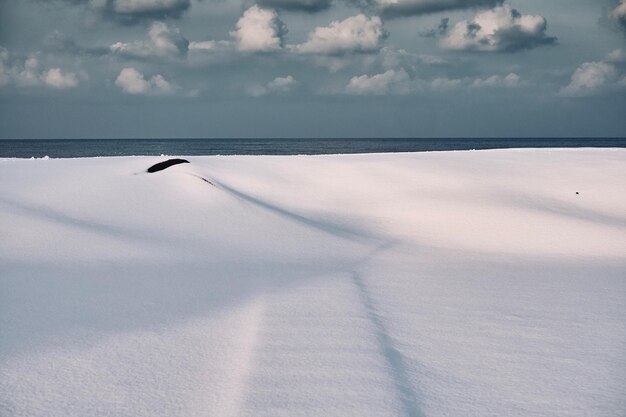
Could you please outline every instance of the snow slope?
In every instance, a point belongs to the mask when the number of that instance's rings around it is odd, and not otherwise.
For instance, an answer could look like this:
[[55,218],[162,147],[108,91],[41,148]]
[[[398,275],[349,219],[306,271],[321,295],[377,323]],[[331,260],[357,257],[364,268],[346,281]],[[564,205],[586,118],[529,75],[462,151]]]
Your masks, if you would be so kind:
[[330,156],[248,157],[189,157],[190,162],[148,175],[144,170],[165,158],[139,157],[0,161],[0,416],[360,416],[466,417],[483,416],[571,416],[624,417],[626,411],[626,150],[555,149]]

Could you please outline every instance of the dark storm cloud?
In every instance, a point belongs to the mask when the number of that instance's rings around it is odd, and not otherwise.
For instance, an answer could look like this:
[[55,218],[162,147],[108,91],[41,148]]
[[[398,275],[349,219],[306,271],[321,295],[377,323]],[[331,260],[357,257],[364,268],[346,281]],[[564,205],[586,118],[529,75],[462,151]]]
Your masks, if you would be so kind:
[[519,25],[497,32],[497,35],[499,47],[499,51],[504,52],[515,52],[523,50],[526,50],[545,45],[553,45],[557,43],[557,37],[546,36],[545,31],[545,27],[539,31],[535,32],[530,32],[523,30]]
[[331,5],[331,0],[259,0],[258,4],[265,7],[288,11],[297,11],[313,13],[328,9]]
[[[75,5],[81,5],[87,7],[95,12],[105,19],[116,21],[123,24],[134,24],[142,21],[149,20],[171,18],[180,18],[183,13],[191,7],[191,0],[56,0],[56,2],[63,3],[63,2]],[[52,3],[42,0],[37,0],[44,3]]]
[[384,18],[394,18],[448,11],[475,8],[490,8],[502,4],[504,0],[399,0],[396,2],[390,2],[382,0],[369,0],[369,5],[380,11]]
[[191,5],[190,0],[107,0],[103,7],[103,11],[105,15],[113,17],[127,23],[133,23],[140,20],[152,19],[179,18]]

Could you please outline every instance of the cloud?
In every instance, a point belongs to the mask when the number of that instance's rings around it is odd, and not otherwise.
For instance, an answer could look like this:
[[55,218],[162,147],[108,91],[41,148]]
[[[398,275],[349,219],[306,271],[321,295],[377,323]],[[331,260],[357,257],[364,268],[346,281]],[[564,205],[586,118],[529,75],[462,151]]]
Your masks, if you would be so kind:
[[270,91],[287,91],[295,84],[295,79],[290,75],[284,77],[278,77],[268,83],[267,86]]
[[285,77],[278,77],[263,86],[255,86],[250,90],[250,94],[255,97],[259,97],[265,95],[273,93],[285,93],[290,91],[296,83],[296,81],[293,76],[289,75]]
[[458,78],[451,78],[444,76],[437,76],[433,78],[419,78],[406,72],[402,67],[398,69],[390,69],[384,72],[370,76],[364,75],[353,77],[348,84],[345,91],[350,94],[367,95],[400,94],[409,94],[422,93],[429,90],[435,92],[447,92],[455,90],[461,90],[470,91],[479,88],[514,88],[522,85],[521,77],[515,73],[511,73],[506,76],[493,75],[484,79],[473,79],[468,77]]
[[11,68],[12,77],[16,85],[21,86],[38,86],[41,82],[41,75],[39,72],[39,64],[38,60],[35,56],[31,55],[24,62],[23,66],[18,66]]
[[[148,20],[172,18],[180,18],[183,13],[191,7],[191,0],[58,0],[74,5],[81,5],[98,14],[101,18],[113,20],[119,23],[126,24],[133,24]],[[53,2],[50,0],[37,0],[43,3],[48,3]]]
[[60,68],[52,68],[43,74],[42,78],[44,83],[48,86],[57,89],[64,89],[76,87],[78,84],[78,78],[75,73],[63,73]]
[[394,85],[409,80],[408,74],[403,69],[395,70],[391,69],[383,73],[370,76],[364,75],[352,77],[346,87],[346,92],[350,94],[363,95],[380,95],[389,93]]
[[89,56],[102,56],[110,53],[110,49],[107,47],[85,47],[80,45],[72,38],[57,30],[55,30],[44,38],[44,45],[47,51],[58,53],[66,53],[74,55]]
[[246,10],[236,24],[237,30],[230,32],[230,34],[236,41],[237,47],[240,51],[251,52],[269,52],[281,49],[283,45],[283,39],[287,32],[286,26],[280,20],[276,12],[272,10],[260,8],[256,5],[254,5]]
[[134,68],[130,67],[122,69],[115,81],[116,85],[121,88],[123,92],[134,95],[161,95],[173,93],[174,89],[171,83],[166,80],[162,75],[157,74],[146,80],[143,74]]
[[449,18],[443,18],[440,22],[437,27],[420,33],[420,36],[428,38],[437,38],[445,36],[448,32],[449,26]]
[[610,12],[610,16],[617,21],[624,30],[626,30],[626,0],[621,0],[621,1],[617,7]]
[[122,42],[118,42],[110,46],[110,51],[113,53],[135,58],[159,57],[164,58],[168,57],[173,58],[186,56],[189,49],[189,42],[182,34],[178,28],[172,27],[168,27],[164,22],[153,22],[149,30],[149,41],[136,41],[128,43]]
[[411,53],[403,49],[398,49],[386,46],[381,49],[379,54],[374,57],[374,62],[378,61],[381,68],[385,70],[401,68],[409,74],[412,75],[416,74],[418,65],[421,63],[420,58],[418,55]]
[[[421,54],[390,46],[386,46],[381,49],[379,53],[365,56],[363,64],[369,73],[381,73],[391,69],[398,70],[404,70],[412,80],[419,78],[423,79],[442,78],[460,78],[473,71],[473,64],[468,62],[455,56],[449,56],[445,58],[426,54]],[[428,88],[425,84],[423,87]]]
[[459,79],[439,78],[435,78],[437,79],[432,80],[430,84],[431,89],[435,91],[448,91],[456,89],[462,85],[463,81]]
[[472,89],[491,88],[515,88],[522,85],[521,77],[515,73],[511,73],[503,77],[499,75],[493,75],[483,79],[479,78],[474,79],[467,77],[460,79],[453,79],[442,77],[436,78],[430,82],[430,88],[434,91],[442,92],[459,89],[460,88],[474,90]]
[[402,49],[398,49],[389,46],[385,46],[380,51],[376,58],[380,60],[383,66],[388,69],[400,66],[408,72],[415,71],[418,65],[435,66],[443,66],[448,64],[447,60],[440,56],[437,56],[425,54],[418,54]]
[[441,39],[440,45],[446,49],[464,51],[499,52],[513,52],[556,43],[557,38],[546,36],[547,22],[543,16],[523,15],[506,3],[505,5],[477,14],[472,21],[462,21],[457,23],[450,29],[449,34]]
[[385,18],[393,18],[455,10],[474,8],[491,8],[502,4],[503,0],[370,0],[369,3],[375,7]]
[[625,51],[621,49],[617,49],[607,54],[607,55],[605,59],[607,62],[615,64],[621,64],[626,63],[626,51]]
[[[79,78],[76,73],[70,72],[65,73],[59,68],[54,68],[44,71],[40,71],[40,66],[39,61],[36,55],[31,55],[21,63],[10,64],[9,59],[9,52],[4,48],[0,47],[0,87],[11,85],[19,87],[35,87],[43,85],[57,89],[64,89],[76,87],[79,83]],[[81,74],[85,78],[86,74]]]
[[290,11],[299,11],[313,13],[328,9],[331,5],[331,0],[260,0],[259,3],[261,6],[275,9]]
[[111,17],[125,23],[134,23],[141,20],[152,19],[177,18],[192,5],[190,0],[89,0],[89,6],[106,17]]
[[188,60],[186,62],[189,69],[197,69],[202,68],[206,69],[209,67],[218,66],[221,68],[226,68],[233,65],[235,61],[245,57],[236,51],[236,46],[235,42],[228,40],[199,40],[189,42]]
[[377,16],[369,17],[359,14],[355,16],[349,17],[342,21],[334,21],[328,26],[315,28],[308,36],[308,40],[304,43],[293,47],[297,52],[330,55],[341,55],[351,53],[370,53],[378,51],[382,47],[382,43],[389,34],[384,30],[381,18]]
[[8,51],[4,48],[0,46],[0,87],[6,86],[11,83],[10,69],[8,66],[8,60],[9,56]]
[[223,64],[233,57],[233,53],[234,43],[228,40],[205,40],[203,41],[191,41],[189,44],[190,64],[195,65],[202,63],[207,64],[207,57],[213,60],[217,59]]
[[[352,54],[345,53],[341,55],[313,55],[312,60],[316,65],[327,68],[332,73],[351,67],[370,72],[384,72],[390,69],[404,69],[411,77],[415,74],[418,64],[422,63],[422,55],[411,53],[403,49],[399,49],[389,46],[384,46],[376,53],[360,54],[356,56]],[[294,51],[298,47],[292,47]]]
[[193,41],[189,43],[189,50],[215,50],[218,44],[216,41],[209,40],[207,41]]
[[567,97],[582,97],[596,95],[606,92],[622,90],[626,87],[626,54],[623,50],[619,49],[607,55],[604,60],[593,62],[587,62],[578,67],[572,75],[569,84],[560,90],[560,95]]
[[618,73],[615,67],[605,62],[588,62],[581,65],[574,73],[571,78],[570,84],[561,90],[562,95],[570,97],[578,97],[592,95],[598,93],[608,85],[612,83],[617,79]]
[[189,8],[190,4],[190,0],[117,0],[108,3],[112,3],[113,10],[117,13],[124,14],[149,13],[170,13],[177,10]]
[[476,79],[472,82],[470,86],[471,88],[508,87],[518,87],[520,84],[520,76],[514,73],[511,73],[504,77],[494,75],[484,79]]

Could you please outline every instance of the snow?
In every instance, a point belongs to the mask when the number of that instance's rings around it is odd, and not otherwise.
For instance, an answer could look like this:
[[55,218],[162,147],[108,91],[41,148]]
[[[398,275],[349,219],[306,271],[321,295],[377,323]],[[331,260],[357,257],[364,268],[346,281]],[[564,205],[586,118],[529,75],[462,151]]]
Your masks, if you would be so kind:
[[465,416],[584,416],[623,417],[626,411],[626,149],[524,150],[313,156],[280,156],[186,157],[190,162],[149,175],[144,170],[165,158],[145,157],[66,159],[0,159],[0,415],[5,416],[403,416],[422,417]]

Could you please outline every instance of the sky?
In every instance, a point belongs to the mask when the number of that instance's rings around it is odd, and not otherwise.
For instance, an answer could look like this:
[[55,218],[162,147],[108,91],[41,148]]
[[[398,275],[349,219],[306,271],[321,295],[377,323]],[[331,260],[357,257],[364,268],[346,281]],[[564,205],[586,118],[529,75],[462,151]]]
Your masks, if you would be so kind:
[[256,0],[0,0],[0,138],[253,138],[276,137],[626,137],[626,0]]

